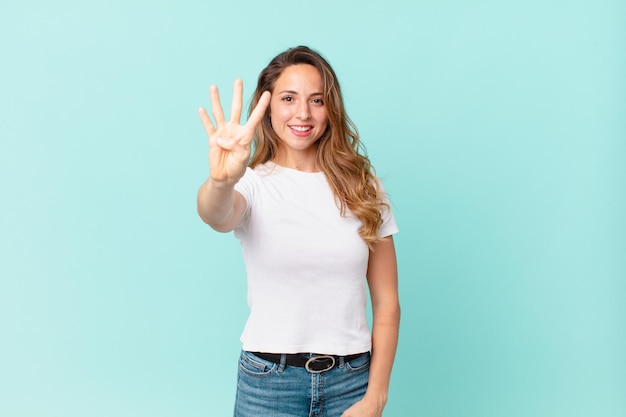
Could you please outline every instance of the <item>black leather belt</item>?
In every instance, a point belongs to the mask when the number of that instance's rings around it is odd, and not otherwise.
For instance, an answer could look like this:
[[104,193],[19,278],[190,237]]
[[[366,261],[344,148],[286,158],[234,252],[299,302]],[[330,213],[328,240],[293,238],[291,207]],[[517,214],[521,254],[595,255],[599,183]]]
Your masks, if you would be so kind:
[[[333,368],[340,360],[341,356],[329,355],[314,355],[309,357],[302,354],[286,354],[286,359],[285,364],[291,366],[305,368],[308,372],[315,373],[319,373],[327,371]],[[260,358],[277,364],[281,364],[281,354],[254,352],[250,352],[254,355]],[[343,361],[348,362],[358,358],[369,353],[368,351],[363,353],[343,356]]]

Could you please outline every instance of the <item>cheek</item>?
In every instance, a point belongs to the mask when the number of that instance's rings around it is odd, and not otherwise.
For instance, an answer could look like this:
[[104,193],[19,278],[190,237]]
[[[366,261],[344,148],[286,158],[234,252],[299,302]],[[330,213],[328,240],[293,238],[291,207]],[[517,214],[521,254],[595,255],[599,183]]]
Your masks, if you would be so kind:
[[270,111],[270,117],[272,122],[272,126],[278,128],[281,122],[285,122],[289,120],[291,116],[288,109],[283,106],[271,106]]
[[320,112],[316,114],[316,116],[315,118],[318,123],[319,124],[323,126],[324,128],[325,129],[328,123],[328,117],[327,113],[325,109],[320,109]]

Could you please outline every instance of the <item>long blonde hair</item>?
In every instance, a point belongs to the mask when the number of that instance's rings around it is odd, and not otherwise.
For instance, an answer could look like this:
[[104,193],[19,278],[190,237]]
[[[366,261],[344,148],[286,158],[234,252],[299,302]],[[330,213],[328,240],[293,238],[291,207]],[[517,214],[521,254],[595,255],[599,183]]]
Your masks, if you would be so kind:
[[[340,88],[335,72],[326,60],[317,52],[305,46],[299,46],[287,50],[277,55],[259,75],[258,83],[251,102],[250,111],[255,107],[264,91],[273,91],[275,83],[284,69],[292,65],[305,64],[314,66],[321,75],[324,87],[323,98],[328,117],[328,127],[316,144],[316,162],[324,174],[339,204],[341,214],[345,216],[348,210],[364,224],[359,233],[369,246],[381,239],[377,234],[383,222],[382,212],[389,208],[379,191],[374,169],[370,162],[360,141],[357,129],[346,113]],[[255,131],[254,149],[249,166],[254,167],[273,159],[277,150],[279,139],[272,127],[268,109]]]

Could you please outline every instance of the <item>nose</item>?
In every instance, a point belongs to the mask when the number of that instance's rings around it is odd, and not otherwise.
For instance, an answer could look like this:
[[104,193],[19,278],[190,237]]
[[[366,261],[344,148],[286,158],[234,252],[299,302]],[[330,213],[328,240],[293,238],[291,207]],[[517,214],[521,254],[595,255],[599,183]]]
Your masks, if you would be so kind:
[[297,117],[302,120],[308,120],[311,116],[309,107],[309,103],[306,101],[301,101],[299,105],[297,111]]

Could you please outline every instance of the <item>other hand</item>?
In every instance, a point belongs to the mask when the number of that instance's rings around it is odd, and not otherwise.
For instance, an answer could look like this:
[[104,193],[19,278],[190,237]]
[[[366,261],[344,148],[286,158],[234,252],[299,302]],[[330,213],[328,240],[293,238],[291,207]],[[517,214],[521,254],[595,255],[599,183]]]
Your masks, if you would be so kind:
[[364,398],[353,405],[340,416],[343,417],[382,417],[383,406],[368,402]]

